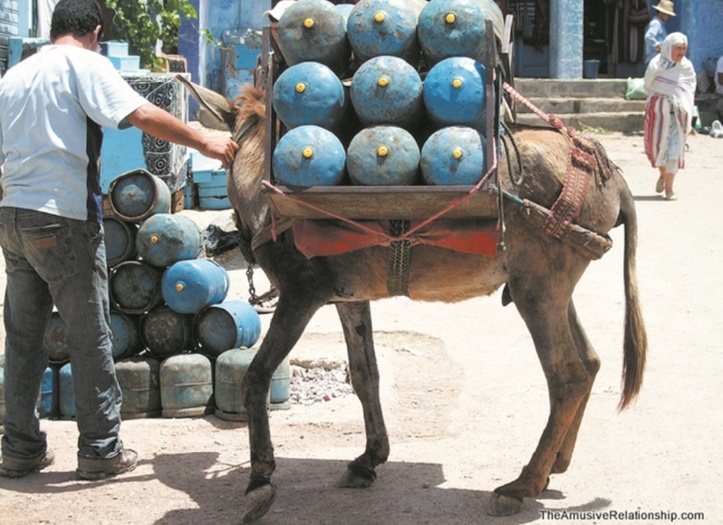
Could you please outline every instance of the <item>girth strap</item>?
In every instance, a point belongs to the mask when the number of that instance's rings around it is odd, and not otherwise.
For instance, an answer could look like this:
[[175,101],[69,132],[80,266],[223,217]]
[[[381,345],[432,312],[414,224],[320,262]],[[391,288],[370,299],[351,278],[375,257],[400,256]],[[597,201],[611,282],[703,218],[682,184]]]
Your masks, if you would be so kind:
[[[389,269],[387,279],[387,286],[389,293],[393,296],[402,295],[409,296],[409,276],[410,252],[411,242],[407,239],[391,242],[389,248]],[[410,220],[390,220],[390,234],[395,237],[401,236],[409,230],[410,226]]]

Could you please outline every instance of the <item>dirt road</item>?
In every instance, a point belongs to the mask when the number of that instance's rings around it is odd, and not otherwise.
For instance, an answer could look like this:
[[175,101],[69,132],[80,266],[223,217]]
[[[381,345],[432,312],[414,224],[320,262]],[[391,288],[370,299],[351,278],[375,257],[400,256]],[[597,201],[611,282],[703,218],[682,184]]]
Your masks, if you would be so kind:
[[[272,413],[271,426],[278,461],[274,482],[280,487],[275,505],[259,524],[464,525],[515,525],[529,523],[665,523],[684,519],[684,513],[703,513],[696,522],[723,523],[723,501],[716,488],[722,485],[723,427],[719,401],[723,388],[723,336],[720,319],[723,284],[719,271],[723,253],[723,141],[704,136],[691,137],[686,169],[677,179],[678,202],[665,202],[653,192],[656,176],[642,153],[642,136],[600,135],[613,160],[621,166],[636,197],[639,223],[638,267],[643,307],[650,343],[647,373],[640,399],[631,409],[617,414],[622,357],[623,297],[622,230],[613,231],[614,249],[589,267],[574,296],[580,318],[603,363],[592,394],[569,472],[554,476],[540,499],[526,500],[519,515],[495,519],[484,512],[492,489],[515,478],[533,451],[547,417],[547,388],[529,336],[514,307],[501,308],[499,295],[452,305],[414,303],[401,297],[372,304],[383,387],[382,396],[392,447],[389,463],[378,468],[378,482],[366,491],[333,488],[347,462],[363,451],[364,437],[360,405],[353,395]],[[0,524],[180,524],[237,523],[243,511],[243,491],[249,474],[246,425],[207,418],[134,420],[123,422],[123,439],[142,456],[137,470],[112,481],[92,483],[75,480],[75,424],[67,421],[43,421],[58,460],[48,471],[16,481],[0,479]],[[321,356],[346,359],[335,309],[328,307],[318,312],[292,356]],[[246,282],[239,256],[223,259],[232,274],[233,296],[247,298]]]

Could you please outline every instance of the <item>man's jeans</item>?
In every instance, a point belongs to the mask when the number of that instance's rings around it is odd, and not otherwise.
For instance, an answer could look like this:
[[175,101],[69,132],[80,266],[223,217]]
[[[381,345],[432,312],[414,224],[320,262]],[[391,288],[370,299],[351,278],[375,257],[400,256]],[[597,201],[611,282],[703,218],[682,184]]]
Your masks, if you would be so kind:
[[7,283],[4,308],[4,321],[6,332],[4,383],[6,401],[5,434],[2,438],[2,453],[16,457],[29,458],[41,454],[47,449],[45,432],[40,431],[36,405],[43,374],[48,362],[48,353],[42,338],[54,304],[67,327],[67,340],[74,382],[77,423],[79,431],[78,456],[95,458],[113,457],[123,449],[119,437],[121,392],[114,372],[109,324],[108,278],[102,226],[96,223],[69,219],[36,211],[2,207],[0,211],[0,240],[6,264]]

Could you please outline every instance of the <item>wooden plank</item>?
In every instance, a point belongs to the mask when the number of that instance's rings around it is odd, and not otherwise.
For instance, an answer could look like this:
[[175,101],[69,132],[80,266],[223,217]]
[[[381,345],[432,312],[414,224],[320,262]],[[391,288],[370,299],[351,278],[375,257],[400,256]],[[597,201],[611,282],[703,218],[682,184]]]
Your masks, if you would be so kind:
[[[442,211],[447,207],[468,196],[472,186],[454,186],[436,187],[402,186],[383,187],[377,186],[361,187],[357,186],[315,187],[300,191],[294,191],[282,186],[278,188],[287,195],[283,195],[267,189],[267,193],[276,212],[280,216],[294,218],[323,219],[333,218],[320,210],[331,211],[334,215],[350,219],[427,219]],[[494,193],[480,190],[470,198],[454,207],[440,218],[486,218],[497,217],[497,199]]]

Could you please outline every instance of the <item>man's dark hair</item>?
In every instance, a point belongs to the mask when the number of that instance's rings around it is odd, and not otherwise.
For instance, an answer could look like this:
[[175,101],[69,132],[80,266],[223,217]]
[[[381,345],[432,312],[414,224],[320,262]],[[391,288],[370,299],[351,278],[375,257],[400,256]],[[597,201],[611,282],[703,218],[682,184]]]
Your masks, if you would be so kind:
[[96,0],[60,0],[54,9],[51,22],[50,39],[54,40],[61,36],[71,34],[78,37],[82,37],[91,33],[99,26],[103,26],[103,19],[101,7]]

